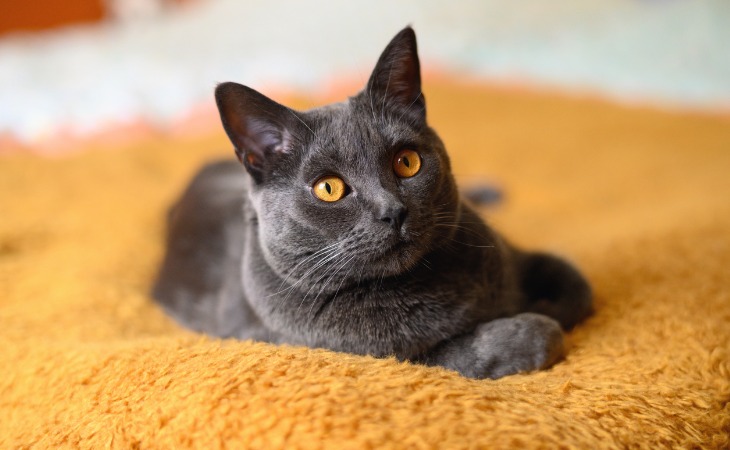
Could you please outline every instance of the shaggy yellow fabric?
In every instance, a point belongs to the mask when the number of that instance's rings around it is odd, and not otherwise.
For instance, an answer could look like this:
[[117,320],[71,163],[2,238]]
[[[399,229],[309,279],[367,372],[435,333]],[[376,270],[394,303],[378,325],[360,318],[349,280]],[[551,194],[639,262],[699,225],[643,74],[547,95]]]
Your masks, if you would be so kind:
[[130,148],[91,150],[55,161],[26,155],[4,156],[0,164],[0,448],[318,448],[617,448],[730,448],[730,120],[718,117],[621,107],[596,101],[434,82],[427,86],[430,120],[446,140],[461,184],[487,178],[505,187],[505,204],[483,212],[497,228],[520,245],[557,252],[578,263],[595,287],[597,314],[570,334],[568,358],[549,371],[482,381],[468,380],[446,370],[311,349],[212,339],[185,331],[163,315],[146,294],[162,252],[164,210],[201,162],[215,156],[234,157],[222,133],[195,139],[151,138]]

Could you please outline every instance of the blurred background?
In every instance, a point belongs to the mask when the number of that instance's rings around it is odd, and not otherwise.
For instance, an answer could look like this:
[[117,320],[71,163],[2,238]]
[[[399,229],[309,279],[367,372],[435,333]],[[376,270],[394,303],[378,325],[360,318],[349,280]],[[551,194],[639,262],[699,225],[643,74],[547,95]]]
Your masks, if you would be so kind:
[[626,103],[727,113],[730,109],[730,3],[726,0],[599,0],[588,2],[580,0],[528,1],[470,0],[443,2],[432,0],[376,0],[339,2],[325,0],[33,0],[26,2],[0,0],[0,146],[33,146],[90,136],[108,128],[145,126],[168,130],[212,111],[212,90],[217,82],[235,80],[268,93],[286,90],[318,97],[344,84],[363,86],[381,50],[395,33],[410,23],[417,31],[424,70],[433,74],[449,74],[514,87],[530,87],[603,97]]

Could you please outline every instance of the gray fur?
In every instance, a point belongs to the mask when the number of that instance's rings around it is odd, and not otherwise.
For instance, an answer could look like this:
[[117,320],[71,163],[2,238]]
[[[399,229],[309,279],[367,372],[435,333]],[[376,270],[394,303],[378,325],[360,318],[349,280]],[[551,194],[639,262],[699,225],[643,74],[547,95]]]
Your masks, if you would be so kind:
[[[170,214],[167,251],[154,291],[155,298],[183,325],[212,335],[316,347],[381,357],[388,356],[450,368],[472,378],[492,378],[550,366],[563,355],[562,327],[570,328],[592,312],[590,286],[572,266],[554,256],[519,251],[500,238],[472,209],[460,200],[443,143],[427,124],[414,31],[406,27],[386,47],[364,91],[345,102],[297,113],[244,86],[225,82],[215,91],[222,122],[246,171],[234,162],[215,163],[201,170]],[[310,188],[321,175],[336,174],[346,181],[350,192],[338,202],[326,203],[314,197]],[[421,171],[413,178],[397,178],[391,166],[394,153],[404,147],[417,149],[423,161]]]

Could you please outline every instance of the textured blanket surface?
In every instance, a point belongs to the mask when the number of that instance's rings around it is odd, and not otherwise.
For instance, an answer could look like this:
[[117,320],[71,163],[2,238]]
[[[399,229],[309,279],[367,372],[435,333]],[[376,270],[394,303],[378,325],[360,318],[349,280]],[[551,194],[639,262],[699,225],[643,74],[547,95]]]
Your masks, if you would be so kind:
[[467,380],[447,370],[318,350],[210,338],[187,332],[169,319],[150,301],[148,290],[162,253],[165,210],[203,160],[233,155],[222,133],[193,139],[151,138],[129,148],[92,149],[57,160],[24,155],[3,156],[0,164],[0,448],[318,448],[618,448],[730,448],[730,122],[728,118],[620,107],[589,100],[440,83],[426,84],[431,123],[443,136],[462,186],[482,179],[501,185],[507,195],[502,205],[482,212],[493,225],[520,246],[550,250],[571,259],[585,271],[595,289],[597,314],[568,335],[568,357],[548,371],[483,381]]

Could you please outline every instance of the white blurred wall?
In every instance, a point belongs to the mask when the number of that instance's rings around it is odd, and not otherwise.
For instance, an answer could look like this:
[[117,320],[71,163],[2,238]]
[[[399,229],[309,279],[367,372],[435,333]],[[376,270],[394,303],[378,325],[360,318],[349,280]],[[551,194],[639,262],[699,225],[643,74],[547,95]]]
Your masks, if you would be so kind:
[[52,136],[63,126],[82,136],[107,124],[122,123],[141,117],[161,125],[175,119],[193,106],[210,101],[215,83],[232,79],[265,90],[266,86],[289,86],[300,89],[316,89],[341,74],[359,74],[365,80],[380,51],[398,30],[410,23],[417,31],[423,64],[451,68],[489,79],[507,81],[515,79],[567,90],[599,92],[622,101],[650,101],[660,105],[730,110],[730,3],[726,0],[669,1],[571,0],[533,1],[470,0],[446,2],[431,0],[388,1],[382,0],[338,2],[322,0],[208,0],[165,14],[137,15],[136,19],[33,35],[13,35],[0,40],[0,131],[30,142]]

